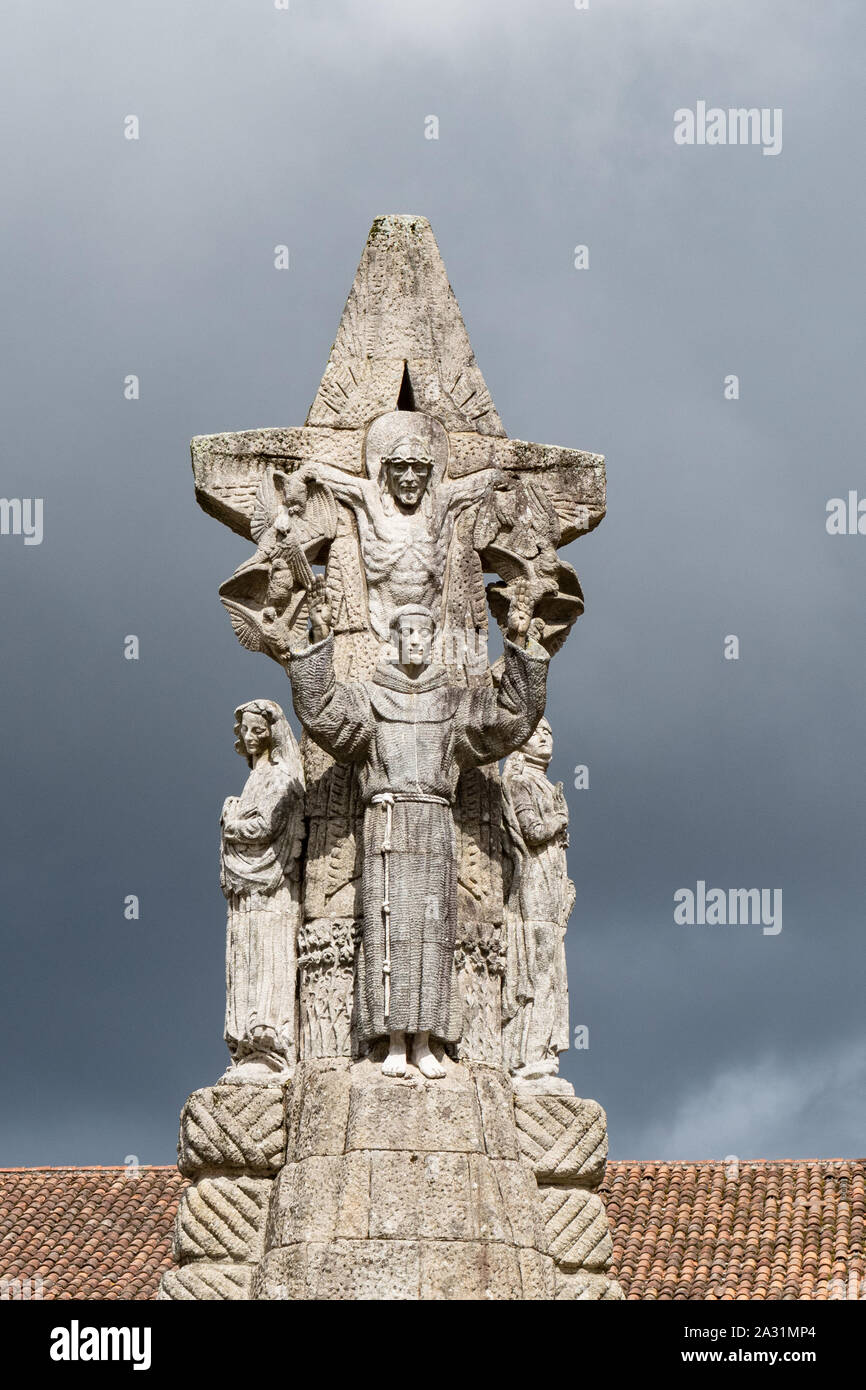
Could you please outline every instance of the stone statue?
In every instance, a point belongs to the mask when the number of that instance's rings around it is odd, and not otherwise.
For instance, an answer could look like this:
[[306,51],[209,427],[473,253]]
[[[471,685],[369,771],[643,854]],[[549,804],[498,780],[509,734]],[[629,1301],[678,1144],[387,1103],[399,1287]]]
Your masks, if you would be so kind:
[[[427,220],[389,216],[375,220],[325,370],[304,425],[204,436],[192,442],[196,495],[205,510],[259,547],[219,590],[242,645],[281,659],[267,631],[269,625],[291,626],[290,648],[305,642],[311,573],[323,565],[332,612],[336,680],[371,681],[395,611],[407,605],[425,606],[436,619],[434,655],[454,686],[492,689],[499,671],[487,658],[490,618],[505,631],[515,583],[522,580],[533,596],[533,638],[553,656],[584,608],[578,576],[561,557],[561,548],[598,525],[604,513],[604,462],[599,454],[508,438],[475,357]],[[307,787],[307,835],[303,867],[303,919],[299,939],[299,1033],[305,1057],[354,1056],[354,944],[361,927],[364,805],[355,764],[338,764],[313,738],[300,740]],[[504,962],[500,786],[497,766],[489,763],[461,773],[453,806],[457,845],[457,970],[465,1025],[456,1054],[494,1066],[501,1064],[501,999]]]
[[[387,214],[373,223],[323,376],[304,424],[203,436],[191,443],[196,497],[203,509],[255,546],[219,592],[239,641],[285,668],[303,731],[299,753],[278,706],[258,700],[237,710],[238,748],[252,768],[243,795],[227,801],[223,817],[223,884],[229,904],[227,1035],[233,1063],[222,1082],[193,1093],[182,1114],[178,1164],[189,1182],[179,1204],[172,1269],[164,1274],[160,1297],[174,1299],[328,1300],[619,1299],[623,1294],[609,1274],[612,1244],[601,1196],[607,1140],[604,1112],[553,1074],[568,1037],[563,936],[571,900],[565,864],[566,805],[546,779],[551,735],[543,717],[549,664],[584,609],[582,587],[560,549],[599,524],[605,512],[604,459],[596,453],[509,438],[487,388],[427,220]],[[490,662],[487,642],[491,617],[503,632],[503,655]]]
[[393,650],[380,661],[371,681],[347,683],[335,681],[329,602],[321,577],[310,592],[312,644],[287,658],[295,709],[306,731],[340,763],[356,763],[365,810],[363,834],[363,922],[356,1001],[358,1035],[367,1042],[388,1035],[390,1047],[382,1069],[387,1076],[406,1075],[406,1035],[414,1036],[412,1060],[425,1078],[442,1078],[444,1070],[429,1048],[429,1039],[452,1043],[460,1037],[461,1022],[454,963],[457,916],[457,868],[453,807],[459,773],[502,757],[525,742],[544,710],[548,655],[534,642],[524,649],[533,612],[519,584],[510,608],[502,677],[497,688],[468,689],[449,684],[445,670],[429,661],[435,626],[430,610],[413,604],[398,609],[392,619]]
[[506,759],[502,777],[503,815],[507,852],[513,869],[506,904],[506,971],[503,992],[503,1046],[505,1063],[517,1084],[556,1076],[560,1053],[569,1047],[565,933],[575,897],[575,888],[567,874],[568,812],[561,782],[553,786],[546,775],[553,751],[552,729],[544,718],[521,749]]
[[313,479],[275,469],[272,476],[265,475],[258,487],[250,529],[258,547],[254,555],[240,565],[233,575],[220,586],[219,593],[240,643],[250,650],[264,650],[259,624],[288,616],[290,622],[296,620],[313,579],[310,562],[333,537],[336,529],[336,506],[330,490]]
[[232,1060],[222,1081],[238,1082],[290,1076],[297,1059],[296,986],[296,944],[300,910],[299,861],[304,835],[304,774],[296,741],[280,706],[268,700],[252,700],[235,710],[235,748],[252,769],[240,797],[227,797],[221,815],[221,886],[227,902],[226,987],[225,1037]]

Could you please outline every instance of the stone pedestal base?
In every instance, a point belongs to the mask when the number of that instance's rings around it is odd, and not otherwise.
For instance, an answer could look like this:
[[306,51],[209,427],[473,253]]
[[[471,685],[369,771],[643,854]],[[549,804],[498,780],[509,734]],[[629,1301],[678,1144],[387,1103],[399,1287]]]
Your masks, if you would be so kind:
[[289,1087],[219,1086],[193,1094],[182,1115],[179,1167],[196,1182],[184,1194],[177,1214],[174,1253],[179,1266],[162,1277],[160,1299],[300,1300],[597,1300],[623,1297],[608,1271],[611,1246],[605,1211],[596,1190],[602,1178],[607,1147],[604,1113],[596,1103],[565,1095],[516,1097],[504,1071],[491,1065],[445,1060],[446,1077],[428,1082],[413,1067],[405,1079],[384,1078],[377,1061],[342,1058],[303,1061]]
[[413,1068],[406,1079],[383,1078],[379,1065],[370,1059],[351,1064],[347,1061],[303,1063],[296,1073],[290,1102],[286,1164],[275,1183],[265,1241],[266,1252],[251,1294],[259,1299],[514,1299],[555,1297],[554,1264],[546,1249],[542,1212],[532,1167],[519,1154],[510,1087],[502,1071],[478,1064],[446,1062],[447,1076],[427,1082]]

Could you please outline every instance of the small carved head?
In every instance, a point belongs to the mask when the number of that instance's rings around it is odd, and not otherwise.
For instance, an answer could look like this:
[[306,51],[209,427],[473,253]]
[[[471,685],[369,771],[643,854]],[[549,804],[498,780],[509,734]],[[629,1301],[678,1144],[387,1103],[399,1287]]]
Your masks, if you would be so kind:
[[419,436],[408,436],[399,440],[382,460],[389,491],[401,507],[407,510],[414,510],[420,503],[428,486],[435,461],[425,443]]
[[546,718],[542,718],[533,733],[524,745],[522,751],[526,757],[541,764],[546,767],[551,760],[553,752],[553,735],[551,726]]
[[263,752],[268,752],[268,760],[273,764],[286,763],[291,774],[303,782],[303,775],[298,746],[281,706],[272,701],[261,698],[247,702],[235,710],[234,735],[236,752],[246,759],[248,766],[252,767],[256,758]]
[[242,711],[239,722],[235,726],[237,751],[247,758],[248,765],[252,766],[254,759],[260,754],[270,748],[271,736],[271,726],[266,716],[258,712],[253,705],[247,707]]
[[287,513],[291,518],[304,515],[307,503],[307,489],[305,483],[295,476],[285,474],[279,471],[275,471],[274,480],[279,492],[282,494],[283,504]]
[[396,649],[398,662],[402,667],[422,670],[430,664],[432,652],[432,644],[435,628],[435,621],[431,611],[420,605],[408,605],[398,609],[394,614],[391,623],[391,633],[393,644]]

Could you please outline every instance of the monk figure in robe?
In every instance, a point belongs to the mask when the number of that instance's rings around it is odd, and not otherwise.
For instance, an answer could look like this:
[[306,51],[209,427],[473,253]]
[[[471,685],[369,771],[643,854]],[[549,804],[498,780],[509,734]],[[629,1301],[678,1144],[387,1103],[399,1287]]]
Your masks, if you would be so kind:
[[461,1036],[461,1012],[454,957],[457,920],[457,854],[453,809],[460,772],[500,759],[524,744],[544,713],[548,654],[527,636],[533,613],[528,587],[517,581],[508,614],[503,671],[498,687],[469,689],[449,683],[444,668],[430,663],[435,619],[428,608],[418,605],[401,606],[391,617],[391,641],[370,681],[341,683],[335,680],[330,606],[321,576],[310,592],[311,645],[286,657],[296,714],[309,735],[339,763],[355,763],[365,809],[363,831],[363,928],[356,989],[355,1024],[359,1037],[368,1042],[387,1036],[390,1045],[382,1069],[387,1076],[404,1076],[407,1069],[407,1038],[411,1038],[411,1062],[430,1080],[445,1073],[429,1042],[454,1043]]

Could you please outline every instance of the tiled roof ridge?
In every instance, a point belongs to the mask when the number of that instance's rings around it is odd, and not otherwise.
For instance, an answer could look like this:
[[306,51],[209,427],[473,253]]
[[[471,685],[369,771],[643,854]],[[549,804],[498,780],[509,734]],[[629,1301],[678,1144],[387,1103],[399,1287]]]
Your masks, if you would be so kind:
[[[709,1167],[721,1164],[727,1164],[735,1160],[741,1165],[757,1165],[766,1166],[776,1164],[794,1165],[805,1164],[811,1165],[858,1164],[866,1163],[866,1156],[820,1158],[816,1157],[782,1158],[746,1158],[736,1154],[724,1157],[692,1159],[620,1158],[610,1158],[607,1165],[618,1167]],[[131,1165],[119,1164],[107,1165],[59,1164],[55,1165],[30,1165],[0,1166],[0,1174],[22,1172],[127,1172]],[[176,1172],[176,1164],[152,1164],[136,1163],[138,1171]]]
[[[0,1166],[0,1174],[6,1173],[73,1172],[128,1172],[132,1166],[124,1164],[104,1165],[62,1164],[58,1165],[38,1165]],[[137,1163],[135,1166],[138,1171],[142,1170],[160,1172],[177,1171],[176,1164],[149,1164]]]
[[735,1160],[742,1166],[746,1164],[767,1166],[774,1164],[799,1165],[856,1164],[866,1163],[866,1156],[820,1158],[816,1157],[784,1158],[749,1158],[732,1154],[730,1156],[699,1159],[661,1159],[647,1158],[641,1159],[609,1158],[608,1162],[609,1166],[628,1167],[664,1166],[671,1167],[709,1167],[729,1163]]

